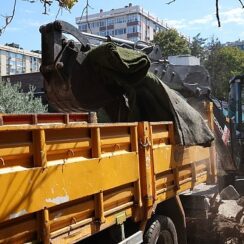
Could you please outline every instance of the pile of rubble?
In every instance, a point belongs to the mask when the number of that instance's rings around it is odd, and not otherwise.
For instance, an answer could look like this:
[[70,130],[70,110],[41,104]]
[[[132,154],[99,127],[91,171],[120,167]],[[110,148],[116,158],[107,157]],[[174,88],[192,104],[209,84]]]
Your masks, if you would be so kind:
[[[195,191],[190,193],[185,193],[186,199],[182,198],[184,207],[189,206],[190,207],[185,209],[187,222],[188,242],[190,244],[205,244],[209,243],[218,244],[244,244],[244,196],[241,196],[231,184],[219,193],[217,187],[218,186],[208,186],[197,186]],[[190,198],[186,198],[190,195]]]
[[215,194],[214,198],[210,199],[209,210],[209,219],[212,223],[212,231],[219,243],[238,244],[244,244],[244,196],[240,196],[236,190],[231,184],[229,186],[222,190],[219,194]]

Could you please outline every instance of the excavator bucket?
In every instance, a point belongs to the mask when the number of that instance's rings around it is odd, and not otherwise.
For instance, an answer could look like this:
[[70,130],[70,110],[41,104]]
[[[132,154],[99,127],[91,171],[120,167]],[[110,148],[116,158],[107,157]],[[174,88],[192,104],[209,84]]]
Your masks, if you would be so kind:
[[[84,77],[89,77],[90,75],[87,70],[82,69],[81,65],[86,55],[86,52],[89,51],[90,47],[89,43],[86,37],[80,33],[77,29],[68,23],[63,21],[56,21],[40,27],[40,31],[42,36],[42,64],[40,70],[45,79],[44,86],[49,106],[51,111],[64,112],[94,111],[100,107],[113,97],[106,91],[105,91],[103,86],[99,82],[99,80],[94,80],[92,84],[87,83]],[[76,39],[75,41],[67,39],[64,34],[69,34]]]

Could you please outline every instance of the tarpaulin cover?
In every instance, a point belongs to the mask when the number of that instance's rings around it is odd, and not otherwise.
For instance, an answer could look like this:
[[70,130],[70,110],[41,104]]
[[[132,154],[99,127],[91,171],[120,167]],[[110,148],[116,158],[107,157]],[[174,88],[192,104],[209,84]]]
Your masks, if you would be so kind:
[[[123,110],[126,116],[117,117],[118,122],[145,121],[173,121],[175,124],[175,131],[177,143],[183,145],[209,145],[213,138],[213,134],[199,113],[186,102],[180,95],[165,84],[156,76],[148,71],[150,64],[148,57],[140,51],[119,47],[114,44],[109,42],[95,48],[88,52],[86,58],[81,62],[79,67],[82,80],[82,84],[73,87],[74,92],[79,98],[82,103],[82,91],[84,86],[91,87],[90,91],[92,97],[92,90],[102,87],[101,92],[106,91],[110,97],[120,97],[120,102],[123,106],[117,108],[118,111]],[[106,104],[97,96],[93,96],[93,103],[99,107],[99,103]],[[113,110],[117,103],[110,103],[110,106],[106,106],[106,111],[109,115],[109,109]],[[116,122],[114,118],[111,121]]]

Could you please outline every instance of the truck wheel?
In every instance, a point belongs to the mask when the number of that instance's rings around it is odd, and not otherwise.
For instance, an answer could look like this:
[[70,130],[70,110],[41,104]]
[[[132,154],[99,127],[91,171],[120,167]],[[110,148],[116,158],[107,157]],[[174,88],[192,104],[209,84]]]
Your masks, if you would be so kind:
[[159,215],[155,215],[157,216],[152,217],[147,226],[144,235],[144,244],[178,244],[176,230],[174,224],[171,219],[165,216]]

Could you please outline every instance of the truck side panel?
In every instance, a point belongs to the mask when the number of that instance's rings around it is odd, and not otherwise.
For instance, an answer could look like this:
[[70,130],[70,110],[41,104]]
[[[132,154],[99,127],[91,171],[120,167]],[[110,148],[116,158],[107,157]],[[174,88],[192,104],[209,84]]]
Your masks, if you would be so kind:
[[2,199],[0,206],[0,241],[25,242],[36,240],[44,242],[68,243],[76,242],[115,224],[123,223],[126,219],[130,218],[144,226],[157,205],[175,196],[184,190],[192,188],[197,184],[206,181],[211,174],[210,149],[197,146],[185,148],[174,145],[173,122],[142,122],[140,123],[91,124],[83,123],[52,123],[32,125],[6,125],[0,126],[0,180],[1,184],[0,199]]
[[[110,217],[113,213],[123,210],[127,217],[132,216],[132,206],[141,202],[140,197],[139,172],[139,165],[138,161],[136,123],[113,126],[106,125],[91,127],[84,125],[78,128],[70,126],[54,126],[50,128],[40,126],[21,129],[21,127],[9,127],[9,131],[1,126],[0,137],[1,162],[0,177],[2,188],[0,194],[1,203],[0,208],[0,221],[3,222],[0,227],[0,241],[10,237],[14,240],[20,234],[25,241],[48,236],[52,238],[65,232],[66,227],[83,225],[93,223],[88,231],[90,234],[101,229],[100,225],[106,221],[106,226],[114,225],[116,217]],[[45,220],[40,222],[39,218]],[[47,230],[42,233],[42,229]]]

